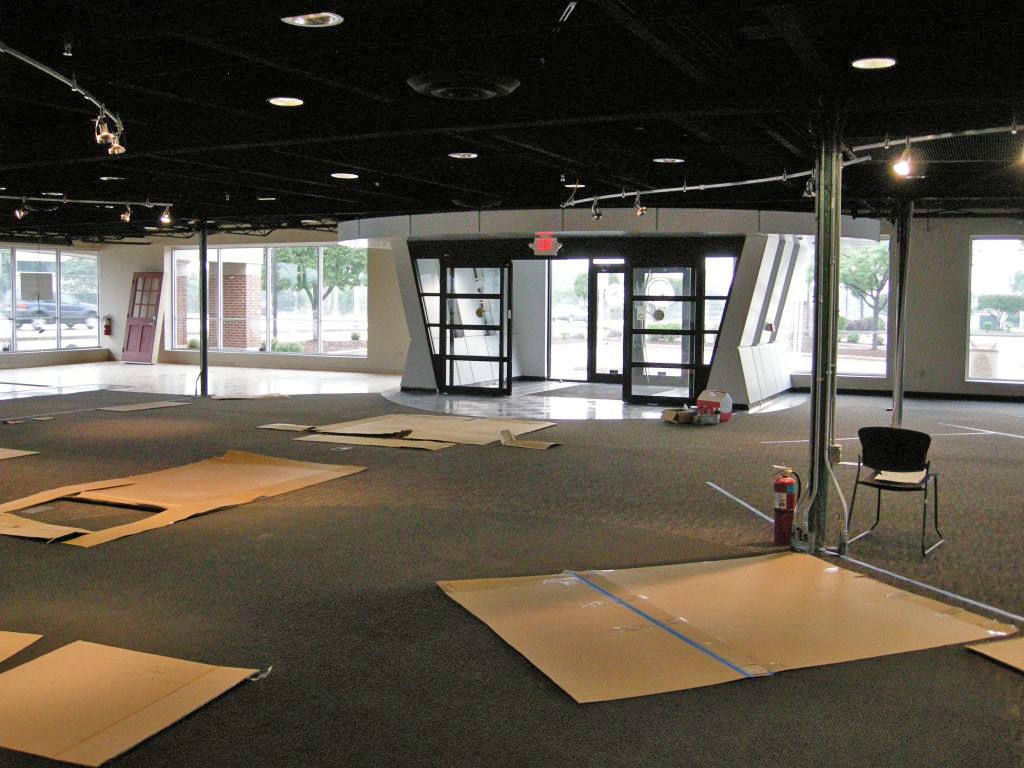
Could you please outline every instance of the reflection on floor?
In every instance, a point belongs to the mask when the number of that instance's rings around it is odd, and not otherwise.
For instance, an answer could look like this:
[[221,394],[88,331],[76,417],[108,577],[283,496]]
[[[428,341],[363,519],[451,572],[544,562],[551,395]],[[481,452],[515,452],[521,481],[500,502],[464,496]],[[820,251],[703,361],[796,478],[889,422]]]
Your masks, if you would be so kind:
[[[102,362],[4,370],[0,375],[0,399],[103,389],[119,389],[176,395],[197,395],[199,366],[162,364],[152,365],[138,365],[115,362]],[[373,393],[400,386],[400,376],[336,371],[324,371],[230,367],[210,367],[209,390],[211,394],[224,395]]]
[[[618,420],[629,419],[659,419],[662,406],[628,404],[619,400],[621,389],[618,385],[607,385],[607,397],[582,397],[578,398],[554,395],[557,390],[578,386],[579,382],[534,381],[521,382],[513,382],[512,397],[449,395],[391,390],[382,394],[391,401],[414,408],[458,415],[539,419],[583,420],[592,419]],[[551,392],[552,396],[544,396],[544,392]]]
[[[494,416],[537,419],[586,420],[658,419],[663,406],[628,404],[620,401],[621,387],[616,384],[583,384],[579,382],[543,381],[515,381],[511,397],[470,396],[400,391],[400,375],[349,372],[229,367],[210,367],[210,394],[229,395],[380,393],[392,402],[421,410],[470,416]],[[173,395],[193,395],[197,393],[199,366],[161,364],[155,365],[135,365],[116,362],[104,362],[3,370],[0,374],[0,400],[105,389],[116,389]],[[806,394],[792,393],[774,399],[750,412],[766,412],[794,407],[806,401]]]

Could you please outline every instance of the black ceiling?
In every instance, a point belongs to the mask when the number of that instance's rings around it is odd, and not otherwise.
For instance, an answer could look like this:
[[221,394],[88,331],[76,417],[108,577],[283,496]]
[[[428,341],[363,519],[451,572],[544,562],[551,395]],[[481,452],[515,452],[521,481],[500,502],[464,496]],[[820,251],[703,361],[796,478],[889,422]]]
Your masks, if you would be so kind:
[[[170,201],[179,225],[199,216],[239,225],[332,227],[335,221],[364,216],[501,207],[557,207],[569,196],[560,179],[587,183],[581,195],[688,185],[691,192],[647,198],[650,205],[812,208],[803,194],[805,179],[717,191],[694,192],[696,185],[810,170],[814,163],[816,122],[821,102],[839,104],[847,146],[893,138],[893,149],[868,151],[873,160],[845,170],[844,206],[863,213],[882,211],[894,196],[909,195],[930,212],[1024,214],[1024,131],[914,145],[919,178],[895,181],[887,168],[902,136],[1003,126],[1024,118],[1024,23],[1018,2],[921,4],[840,0],[812,3],[652,0],[580,0],[563,23],[567,0],[438,0],[342,0],[315,7],[273,2],[89,2],[6,0],[0,7],[0,41],[77,80],[124,120],[126,154],[111,158],[92,138],[96,109],[70,89],[10,56],[0,55],[3,136],[0,148],[0,184],[14,197],[58,190],[70,198]],[[117,218],[122,209],[66,205],[15,221],[0,202],[0,236],[112,238],[149,234],[160,211],[142,208],[128,226]],[[520,80],[514,93],[487,101],[450,101],[419,94],[406,83],[412,75],[441,72]],[[346,19],[328,30],[285,26],[281,16],[330,9]],[[894,69],[863,72],[850,68],[850,59],[869,54],[894,56]],[[305,106],[289,110],[268,105],[268,96],[301,96]],[[678,166],[651,163],[658,156],[684,157]],[[476,160],[452,160],[451,151],[476,151]],[[335,180],[335,170],[359,173],[356,181]],[[124,176],[124,182],[102,182],[99,176]]]

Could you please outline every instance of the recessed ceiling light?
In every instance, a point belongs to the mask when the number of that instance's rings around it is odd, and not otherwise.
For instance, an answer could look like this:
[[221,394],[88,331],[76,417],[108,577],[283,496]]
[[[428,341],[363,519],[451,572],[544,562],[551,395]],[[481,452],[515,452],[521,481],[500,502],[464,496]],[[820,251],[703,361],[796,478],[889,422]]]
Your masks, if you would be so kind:
[[335,13],[325,11],[304,14],[295,16],[282,17],[280,20],[287,24],[298,27],[321,28],[336,26],[343,22],[343,17]]
[[279,97],[272,97],[267,99],[268,103],[275,106],[282,107],[297,107],[301,106],[305,103],[301,98],[293,97],[277,96]]
[[124,181],[126,177],[116,176],[101,176],[97,178],[101,181],[107,182]]
[[142,228],[147,231],[160,231],[158,227],[150,226],[146,226]]
[[874,70],[891,68],[896,65],[896,59],[889,57],[865,57],[853,60],[850,65],[854,68],[864,70]]
[[564,187],[568,189],[582,189],[586,187],[586,184],[577,182],[575,183],[564,183]]
[[654,163],[663,164],[680,164],[685,162],[685,159],[681,158],[673,157],[660,157],[652,159]]
[[5,187],[0,187],[0,191],[5,191],[8,189]]
[[453,159],[466,160],[476,159],[479,157],[478,153],[465,151],[460,152],[452,152],[448,153],[448,157]]
[[63,197],[65,193],[61,192],[58,192],[49,191],[45,192],[42,192],[43,195],[57,197]]
[[270,196],[260,196],[262,197],[257,197],[257,200],[260,201],[266,202],[267,201],[276,201],[277,199],[276,197]]
[[344,180],[354,180],[359,178],[358,174],[350,172],[335,172],[330,174],[334,178]]

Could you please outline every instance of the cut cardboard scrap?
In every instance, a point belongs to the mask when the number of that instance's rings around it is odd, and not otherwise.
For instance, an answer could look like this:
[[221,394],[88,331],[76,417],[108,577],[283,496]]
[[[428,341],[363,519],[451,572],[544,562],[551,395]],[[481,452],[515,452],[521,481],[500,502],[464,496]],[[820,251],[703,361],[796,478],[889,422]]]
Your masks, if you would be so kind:
[[1024,637],[1019,637],[1011,640],[966,646],[970,650],[988,657],[1012,668],[1020,672],[1024,672]]
[[129,412],[153,409],[157,409],[187,405],[192,401],[158,401],[154,402],[149,402],[118,406],[111,406],[98,408],[98,410],[116,412]]
[[7,631],[0,631],[0,662],[4,661],[30,645],[42,637],[42,635]]
[[314,434],[294,439],[301,441],[384,447],[426,450],[435,451],[452,447],[456,443],[425,440],[416,440],[397,438],[370,437],[354,435]]
[[215,666],[80,641],[79,640],[0,675],[0,747],[86,766],[98,766],[124,752],[213,700],[254,674],[258,670]]
[[314,426],[285,423],[270,423],[272,424],[259,425],[258,428],[263,429],[283,431],[309,432],[315,429]]
[[14,458],[30,455],[35,455],[39,452],[4,448],[0,448],[0,460],[4,460]]
[[502,445],[506,447],[512,447],[529,449],[544,450],[559,445],[559,443],[529,440],[521,440],[517,438],[508,429],[501,429],[498,433]]
[[484,622],[580,703],[687,689],[798,668],[856,660],[1012,634],[1017,628],[905,592],[804,554],[782,553],[764,556],[711,562],[519,578],[438,582],[445,593]]
[[[40,493],[0,505],[0,534],[51,541],[77,534],[83,534],[66,543],[81,547],[88,547],[175,523],[193,516],[273,496],[363,471],[365,467],[296,461],[238,451],[228,451],[225,455],[182,466],[124,478],[70,486]],[[94,532],[36,522],[10,513],[55,500],[66,499],[153,509],[155,513],[143,520]]]
[[462,444],[481,445],[497,442],[499,430],[506,429],[516,436],[553,426],[555,422],[440,415],[402,414],[390,414],[370,418],[315,427],[313,431],[319,433],[383,437],[392,437],[400,435],[416,440],[430,440]]

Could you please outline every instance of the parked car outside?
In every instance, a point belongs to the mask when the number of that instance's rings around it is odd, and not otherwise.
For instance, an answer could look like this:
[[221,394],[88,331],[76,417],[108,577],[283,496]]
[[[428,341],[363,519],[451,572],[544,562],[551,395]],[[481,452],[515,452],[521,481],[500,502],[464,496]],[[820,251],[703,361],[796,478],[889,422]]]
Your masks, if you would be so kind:
[[[15,304],[15,323],[20,328],[32,328],[41,329],[43,325],[56,323],[58,314],[56,301],[34,300],[18,300]],[[96,304],[82,301],[71,293],[60,293],[60,322],[68,328],[78,325],[84,325],[89,328],[95,328],[98,321],[98,313]],[[11,320],[11,312],[8,307],[4,314]]]

